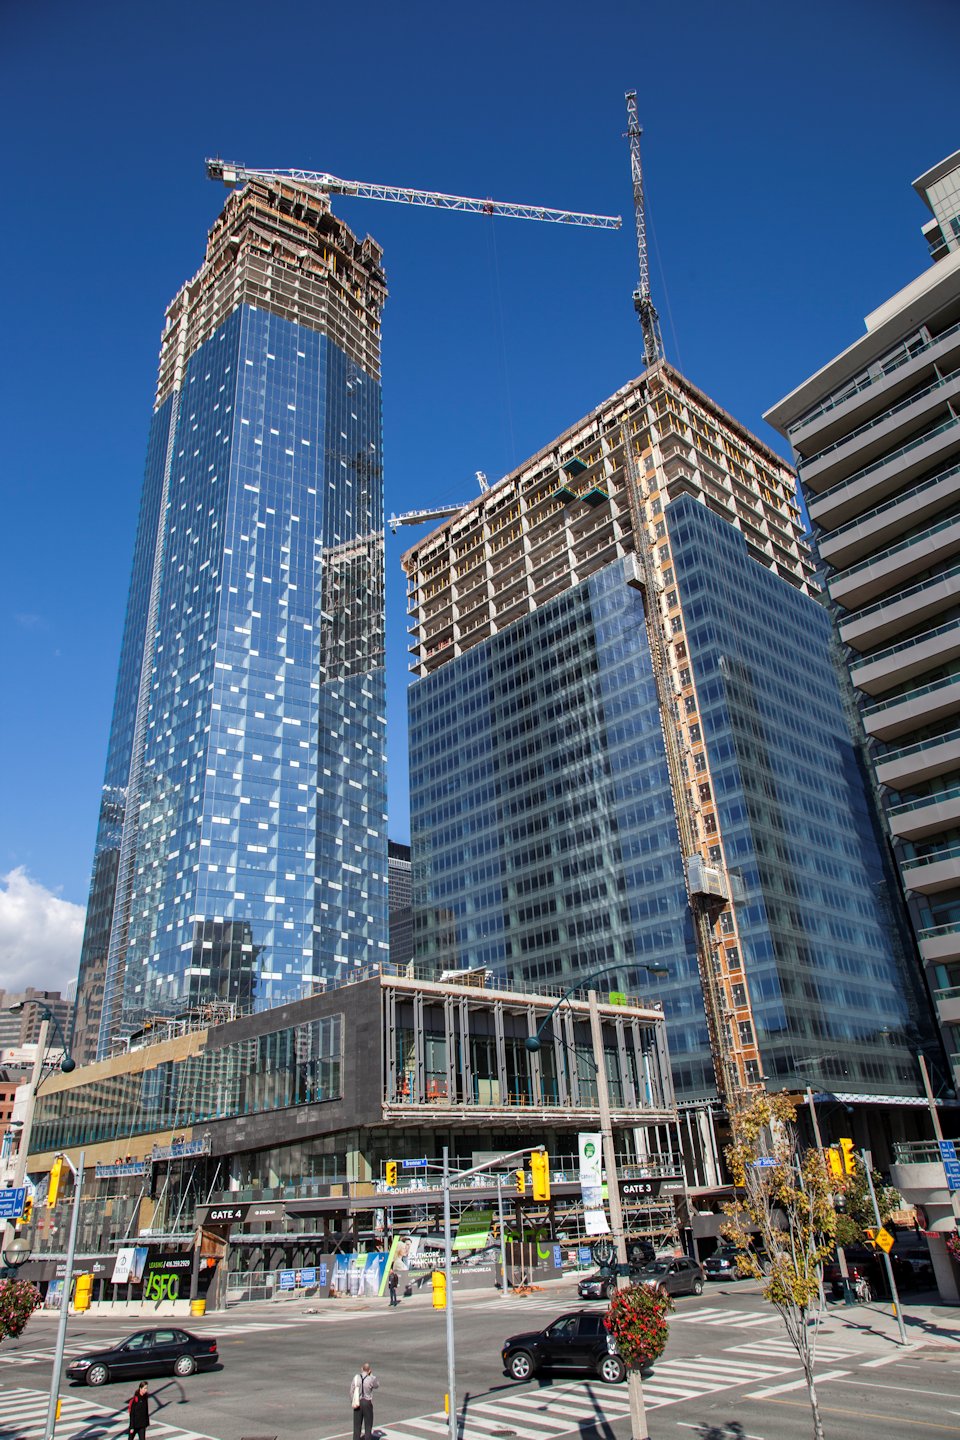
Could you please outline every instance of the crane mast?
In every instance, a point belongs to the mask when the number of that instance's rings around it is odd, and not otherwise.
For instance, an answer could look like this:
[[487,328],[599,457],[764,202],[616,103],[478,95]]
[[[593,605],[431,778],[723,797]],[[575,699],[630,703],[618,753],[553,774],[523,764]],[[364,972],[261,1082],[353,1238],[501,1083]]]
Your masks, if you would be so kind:
[[646,233],[645,210],[640,144],[642,129],[638,121],[635,90],[625,94],[628,124],[627,135],[629,140],[639,267],[639,285],[633,296],[634,304],[641,325],[645,364],[648,368],[663,358],[663,347],[658,314],[653,302],[651,293]]
[[260,170],[215,158],[206,160],[207,178],[223,182],[229,188],[245,184],[249,180],[298,184],[323,193],[379,200],[489,215],[608,229],[620,229],[621,217],[595,215],[516,203],[473,198],[361,181],[344,180],[324,172],[313,172],[296,169]]

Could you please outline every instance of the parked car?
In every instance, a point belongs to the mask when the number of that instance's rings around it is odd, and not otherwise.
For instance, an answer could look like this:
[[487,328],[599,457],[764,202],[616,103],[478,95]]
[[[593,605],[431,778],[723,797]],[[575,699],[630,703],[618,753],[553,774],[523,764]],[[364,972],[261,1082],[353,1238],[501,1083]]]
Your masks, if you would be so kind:
[[602,1312],[581,1310],[562,1315],[542,1330],[522,1333],[509,1337],[502,1346],[503,1369],[515,1380],[524,1381],[541,1372],[580,1372],[595,1375],[607,1383],[619,1383],[625,1379],[626,1368],[610,1334],[604,1326]]
[[578,1283],[578,1294],[581,1299],[608,1299],[616,1287],[616,1278],[597,1273],[581,1279]]
[[97,1387],[115,1379],[139,1378],[162,1373],[171,1373],[184,1378],[198,1370],[211,1368],[219,1363],[217,1340],[207,1336],[200,1338],[180,1328],[142,1330],[114,1346],[80,1356],[72,1360],[67,1368],[69,1379]]
[[652,1288],[660,1289],[670,1295],[687,1294],[701,1295],[704,1287],[704,1271],[698,1263],[689,1257],[683,1256],[678,1258],[659,1260],[644,1267],[638,1272],[637,1281]]
[[727,1246],[719,1248],[703,1262],[703,1270],[706,1278],[712,1280],[735,1280],[748,1277],[743,1275],[737,1265],[737,1256],[746,1255],[746,1251],[739,1247]]

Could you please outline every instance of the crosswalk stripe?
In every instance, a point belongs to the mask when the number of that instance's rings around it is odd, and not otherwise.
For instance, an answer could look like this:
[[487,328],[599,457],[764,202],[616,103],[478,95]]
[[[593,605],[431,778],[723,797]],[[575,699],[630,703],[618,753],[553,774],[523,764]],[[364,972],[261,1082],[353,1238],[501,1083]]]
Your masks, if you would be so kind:
[[[57,1425],[57,1440],[83,1440],[95,1426],[100,1440],[118,1440],[127,1434],[129,1420],[125,1409],[114,1410],[91,1399],[81,1399],[72,1395],[63,1395],[61,1399],[61,1418]],[[0,1388],[0,1440],[31,1440],[44,1434],[49,1400],[47,1393],[15,1387]],[[158,1420],[155,1412],[151,1417],[150,1432],[151,1440],[210,1440],[209,1436]]]
[[[471,1404],[467,1410],[463,1430],[464,1434],[474,1433],[489,1434],[499,1429],[506,1428],[503,1421],[508,1421],[510,1429],[523,1440],[539,1440],[543,1433],[543,1426],[536,1429],[530,1429],[518,1423],[515,1413],[508,1410],[498,1411],[494,1407]],[[489,1416],[482,1414],[478,1416],[476,1412],[491,1408],[495,1412]],[[570,1427],[564,1422],[555,1433],[562,1433]]]

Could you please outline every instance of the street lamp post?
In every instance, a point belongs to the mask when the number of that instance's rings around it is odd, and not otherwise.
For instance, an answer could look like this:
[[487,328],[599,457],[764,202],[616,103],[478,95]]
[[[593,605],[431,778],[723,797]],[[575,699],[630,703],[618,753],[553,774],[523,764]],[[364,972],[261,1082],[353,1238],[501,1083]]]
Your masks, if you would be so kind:
[[[32,1071],[13,1172],[12,1188],[17,1189],[24,1185],[37,1093],[44,1078],[44,1065],[47,1057],[48,1043],[51,1025],[59,1036],[62,1047],[62,1057],[58,1068],[64,1073],[69,1073],[76,1068],[76,1064],[69,1052],[63,1030],[52,1009],[44,1005],[37,1005],[42,1018],[38,1036],[37,1052]],[[8,1250],[12,1242],[13,1232],[12,1222],[4,1222],[0,1249]],[[8,1013],[19,1014],[24,1010],[24,1001],[8,1007]]]
[[[618,1260],[617,1289],[629,1285],[628,1259],[610,1110],[608,1086],[597,993],[592,987],[588,992],[588,999],[593,1060],[596,1073],[602,1144],[607,1180],[611,1227]],[[627,1372],[632,1440],[649,1440],[641,1375],[640,1370],[632,1367]],[[535,1035],[528,1037],[525,1043],[527,1049],[534,1052],[541,1048],[540,1035],[560,1005],[576,990],[615,970],[622,971],[624,967],[620,965],[605,967],[593,972],[563,994],[541,1023]],[[638,967],[653,975],[662,976],[668,973],[665,967],[643,965]]]

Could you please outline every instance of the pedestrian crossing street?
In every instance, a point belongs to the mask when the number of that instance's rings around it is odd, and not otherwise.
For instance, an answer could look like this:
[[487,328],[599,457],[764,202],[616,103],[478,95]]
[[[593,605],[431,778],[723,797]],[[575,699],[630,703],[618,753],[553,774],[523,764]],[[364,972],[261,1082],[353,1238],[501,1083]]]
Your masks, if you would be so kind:
[[[487,1440],[506,1431],[522,1440],[550,1440],[568,1432],[584,1431],[629,1417],[630,1408],[627,1387],[589,1382],[532,1389],[517,1389],[504,1396],[484,1402],[472,1400],[466,1405],[460,1428],[461,1440]],[[795,1371],[797,1364],[767,1363],[700,1358],[658,1362],[652,1375],[643,1382],[644,1399],[648,1411]],[[443,1410],[397,1423],[383,1423],[384,1440],[431,1440],[450,1431]]]
[[[61,1416],[56,1426],[56,1440],[124,1440],[128,1427],[126,1405],[117,1410],[108,1403],[98,1403],[98,1398],[91,1394],[89,1398],[66,1394],[61,1397]],[[50,1396],[45,1392],[14,1387],[0,1388],[0,1440],[40,1440],[44,1433]],[[159,1418],[161,1412],[152,1412],[149,1430],[150,1440],[212,1440],[209,1436],[165,1422]]]

